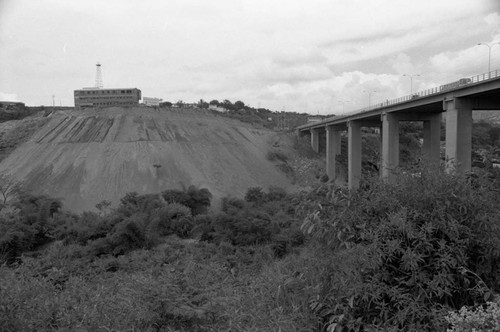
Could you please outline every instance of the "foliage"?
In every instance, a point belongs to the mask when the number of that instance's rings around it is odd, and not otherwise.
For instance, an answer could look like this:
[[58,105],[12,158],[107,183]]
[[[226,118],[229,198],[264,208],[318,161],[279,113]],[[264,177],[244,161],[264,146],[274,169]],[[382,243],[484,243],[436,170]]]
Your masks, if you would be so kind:
[[223,197],[221,203],[221,208],[222,212],[229,213],[233,212],[235,210],[240,210],[246,207],[246,201],[242,199],[233,197]]
[[212,195],[208,189],[204,188],[200,189],[193,185],[190,185],[187,189],[183,190],[175,190],[177,189],[165,190],[161,194],[166,202],[171,203],[178,203],[186,206],[190,208],[193,216],[204,213],[207,211],[211,204]]
[[305,136],[296,135],[294,138],[293,144],[293,148],[296,150],[300,157],[310,158],[314,158],[317,157],[317,153],[312,149],[310,139],[308,136],[304,135]]
[[481,331],[488,332],[500,331],[500,302],[487,302],[486,304],[473,308],[463,307],[457,312],[450,312],[446,317],[447,322],[451,325],[451,329],[446,330],[449,332],[466,332]]
[[482,302],[490,296],[492,291],[500,291],[500,285],[497,276],[500,271],[500,241],[498,219],[500,212],[495,202],[500,199],[499,195],[482,177],[471,181],[465,178],[432,170],[425,170],[418,177],[401,174],[397,183],[370,183],[367,191],[360,191],[345,200],[330,191],[325,191],[333,200],[333,204],[319,207],[307,217],[302,228],[321,242],[326,250],[331,250],[333,271],[323,283],[320,299],[311,306],[332,330],[335,326],[357,329],[372,326],[382,329],[394,328],[406,330],[438,330],[443,328],[443,310]]
[[273,162],[276,161],[286,162],[288,159],[288,157],[282,152],[277,150],[268,151],[268,152],[266,156],[268,160]]
[[472,128],[472,141],[473,145],[483,146],[494,145],[498,144],[500,136],[500,127],[491,123],[484,121],[474,122]]
[[157,232],[161,236],[176,234],[181,237],[187,237],[192,229],[193,225],[191,221],[191,210],[187,207],[178,203],[171,203],[159,209],[153,214],[151,224],[155,226],[150,232]]
[[255,203],[262,202],[265,198],[266,194],[265,193],[261,187],[252,187],[247,189],[247,191],[245,195],[245,201]]
[[0,206],[0,210],[4,207],[8,200],[17,195],[21,193],[21,187],[20,183],[16,181],[11,177],[7,175],[2,174],[1,176],[0,174],[0,193],[2,201]]
[[85,330],[91,331],[110,330],[162,331],[210,331],[253,330],[312,331],[316,320],[307,308],[307,293],[312,291],[313,282],[319,271],[319,266],[297,271],[296,267],[301,267],[310,262],[310,254],[288,256],[273,265],[272,253],[266,247],[236,248],[228,244],[217,246],[207,243],[194,243],[172,238],[167,242],[149,250],[140,249],[118,257],[103,256],[92,261],[70,257],[66,254],[73,249],[59,241],[49,248],[42,257],[36,259],[24,257],[22,264],[8,268],[0,266],[0,326],[6,331]]
[[44,196],[39,196],[24,194],[23,193],[15,204],[0,215],[0,261],[13,262],[22,252],[32,250],[52,240],[52,231],[54,227],[51,222],[54,215],[59,211],[61,204],[59,200]]

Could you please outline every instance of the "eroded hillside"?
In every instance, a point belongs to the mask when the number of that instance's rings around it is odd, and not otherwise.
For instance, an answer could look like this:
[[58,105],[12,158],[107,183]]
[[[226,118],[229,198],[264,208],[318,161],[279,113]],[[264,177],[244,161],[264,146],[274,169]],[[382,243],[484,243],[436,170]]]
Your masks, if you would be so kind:
[[127,192],[134,191],[141,193],[158,192],[166,189],[194,185],[207,188],[214,194],[215,201],[226,195],[242,195],[248,187],[259,186],[266,188],[272,186],[290,187],[290,181],[266,158],[274,133],[264,129],[259,129],[237,121],[197,111],[170,111],[141,108],[129,109],[112,108],[104,110],[55,112],[50,116],[48,122],[0,163],[0,172],[8,174],[22,182],[28,190],[62,198],[65,207],[74,211],[90,210],[101,200],[116,202]]

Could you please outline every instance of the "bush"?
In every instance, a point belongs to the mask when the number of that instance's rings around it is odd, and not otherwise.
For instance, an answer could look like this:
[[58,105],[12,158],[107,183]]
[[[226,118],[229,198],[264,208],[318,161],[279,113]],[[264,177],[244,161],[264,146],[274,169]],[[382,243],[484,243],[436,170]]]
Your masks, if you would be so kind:
[[499,194],[484,179],[478,178],[475,184],[465,178],[431,170],[424,170],[419,177],[401,174],[395,184],[371,183],[368,190],[358,192],[349,199],[347,204],[340,201],[324,210],[316,210],[304,223],[303,228],[321,242],[325,250],[332,251],[332,272],[322,286],[324,293],[319,297],[324,299],[315,304],[314,310],[332,326],[336,325],[354,329],[375,325],[378,329],[398,328],[404,330],[440,330],[446,326],[443,317],[445,308],[458,309],[465,305],[472,305],[483,302],[491,292],[500,290],[498,275],[500,271],[500,226],[497,222],[500,212],[496,203],[500,200]]
[[306,135],[305,135],[301,137],[297,135],[297,136],[294,137],[293,147],[299,154],[299,156],[307,158],[313,158],[317,157],[317,153],[312,149],[311,144],[310,137]]
[[229,213],[231,214],[243,209],[246,207],[246,202],[243,200],[238,198],[230,197],[224,197],[223,199],[222,197],[221,208],[222,212]]
[[447,322],[451,325],[451,329],[446,330],[449,332],[469,332],[476,331],[491,332],[500,331],[500,302],[488,302],[483,306],[472,308],[463,307],[457,312],[450,312],[446,317]]
[[266,156],[268,160],[273,162],[277,160],[278,161],[285,162],[289,159],[288,158],[283,152],[275,150],[271,151],[269,151]]
[[164,190],[161,194],[165,200],[169,203],[177,203],[181,204],[190,208],[193,216],[200,214],[206,213],[211,204],[212,195],[208,189],[204,188],[199,189],[195,186],[191,185],[185,190]]
[[283,188],[274,186],[270,186],[266,197],[268,201],[278,201],[284,199],[287,195],[286,191]]
[[172,234],[176,234],[182,237],[187,236],[193,226],[191,219],[191,211],[188,207],[178,203],[172,203],[154,212],[150,223],[148,227],[148,234],[155,233],[157,232],[160,236],[164,236]]
[[22,194],[14,206],[15,210],[10,209],[5,209],[0,216],[0,262],[12,262],[20,256],[23,252],[32,250],[51,241],[54,227],[53,220],[54,215],[58,212],[62,205],[59,200],[43,195],[38,196],[29,194]]
[[266,196],[265,192],[262,191],[264,190],[260,187],[251,187],[250,189],[249,187],[245,195],[245,201],[253,203],[259,203],[265,200]]
[[120,204],[114,214],[122,216],[126,218],[131,216],[136,213],[149,213],[154,210],[160,208],[165,205],[161,198],[159,194],[150,194],[140,195],[136,192],[130,192],[120,199]]

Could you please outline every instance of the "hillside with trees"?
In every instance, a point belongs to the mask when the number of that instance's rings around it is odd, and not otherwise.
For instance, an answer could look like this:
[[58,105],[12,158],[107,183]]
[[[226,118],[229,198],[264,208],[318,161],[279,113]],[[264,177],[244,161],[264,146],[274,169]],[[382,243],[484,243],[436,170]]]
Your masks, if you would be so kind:
[[[324,173],[324,158],[311,150],[309,139],[281,133],[266,143],[263,159],[303,190],[292,190],[274,185],[250,185],[241,194],[229,193],[216,202],[212,188],[191,183],[178,187],[167,186],[147,192],[128,191],[114,204],[106,200],[99,201],[92,211],[69,212],[61,199],[30,191],[28,186],[5,174],[0,180],[0,279],[0,331],[134,330],[139,331],[391,331],[496,331],[500,329],[500,190],[500,170],[494,164],[498,143],[498,126],[478,121],[473,127],[474,166],[471,174],[459,175],[447,172],[441,167],[428,168],[419,161],[420,129],[415,123],[403,124],[400,137],[401,167],[394,182],[386,183],[378,181],[377,158],[377,134],[364,132],[365,157],[363,164],[365,177],[359,190],[349,192],[344,186],[330,182]],[[40,140],[73,140],[103,136],[82,126],[76,134],[62,125],[47,127],[30,138]],[[144,124],[136,133],[142,137],[162,132]],[[104,119],[92,114],[87,123],[105,127]],[[135,123],[144,123],[144,119],[134,118]],[[338,161],[345,162],[341,153]]]

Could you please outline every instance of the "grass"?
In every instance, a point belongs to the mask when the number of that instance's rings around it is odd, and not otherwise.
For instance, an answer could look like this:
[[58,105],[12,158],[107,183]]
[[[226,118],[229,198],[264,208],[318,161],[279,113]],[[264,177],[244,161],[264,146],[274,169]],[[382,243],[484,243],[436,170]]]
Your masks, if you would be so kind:
[[304,252],[297,252],[279,260],[274,259],[271,249],[267,247],[234,247],[228,244],[217,245],[191,240],[183,240],[171,235],[163,243],[150,250],[140,249],[118,257],[104,256],[93,261],[83,258],[75,258],[76,246],[67,246],[58,241],[37,258],[23,257],[23,264],[13,267],[0,267],[0,331],[65,331],[70,330],[93,331],[265,331],[309,331],[315,326],[315,321],[308,309],[306,291],[310,291],[313,286],[305,282],[304,272],[296,271],[296,266],[303,265],[307,258]]

